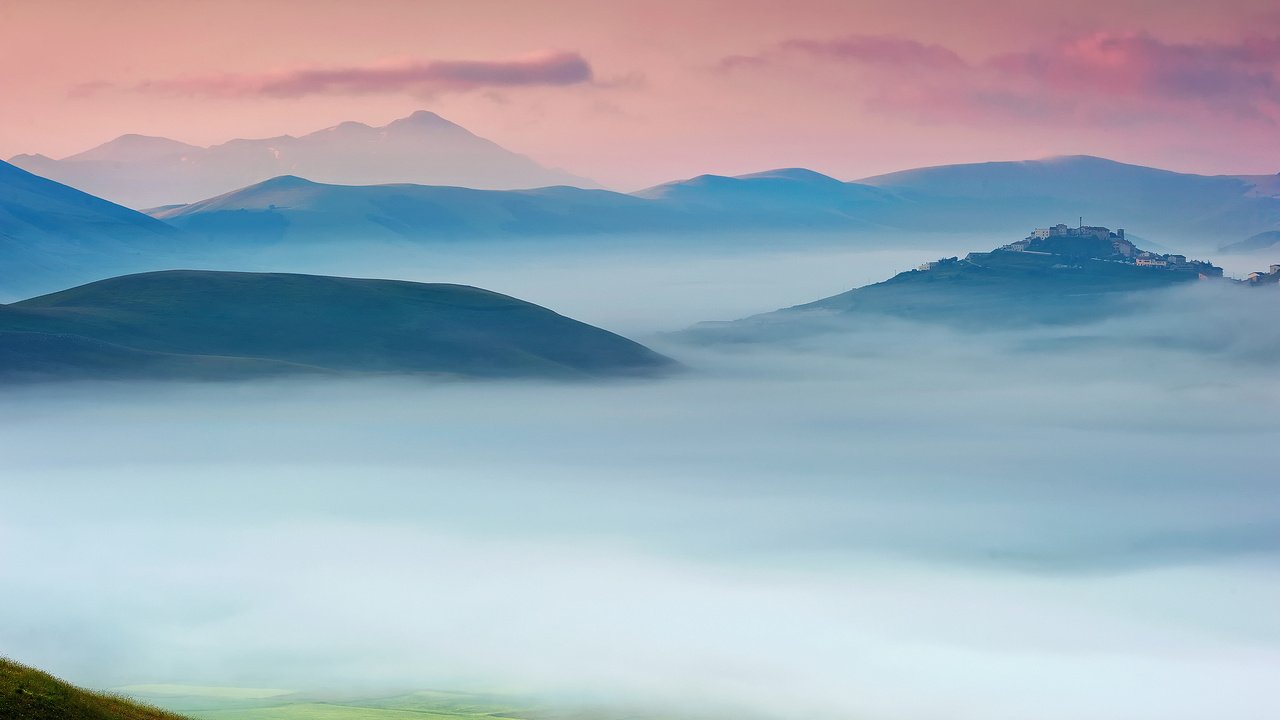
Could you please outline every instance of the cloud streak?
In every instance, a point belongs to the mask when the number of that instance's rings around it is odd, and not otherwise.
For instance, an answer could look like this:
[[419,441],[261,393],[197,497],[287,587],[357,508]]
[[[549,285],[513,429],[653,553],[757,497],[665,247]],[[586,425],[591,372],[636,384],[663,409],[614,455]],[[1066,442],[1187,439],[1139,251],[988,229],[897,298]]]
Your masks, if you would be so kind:
[[905,66],[919,66],[937,68],[955,68],[965,66],[965,62],[954,50],[935,44],[927,44],[911,39],[882,35],[851,35],[830,40],[794,39],[782,42],[778,47],[785,52],[795,52],[826,59],[871,64]]
[[[593,80],[593,68],[580,54],[572,52],[551,52],[519,59],[503,60],[442,60],[387,62],[367,65],[298,69],[258,73],[230,73],[188,76],[146,81],[133,86],[132,90],[145,94],[234,98],[296,98],[314,95],[359,95],[401,93],[423,95],[484,89],[536,86],[564,86],[588,83]],[[92,94],[105,86],[97,82],[75,88],[73,95]]]
[[988,66],[1015,80],[1038,82],[1050,91],[1080,95],[1213,104],[1225,102],[1238,111],[1256,112],[1280,102],[1280,37],[1244,39],[1235,43],[1168,43],[1146,33],[1099,33],[1068,39],[1051,46],[997,56],[991,59]]
[[[970,62],[951,48],[896,36],[851,35],[832,39],[793,38],[759,53],[724,57],[718,66],[724,71],[794,65],[797,59],[819,60],[836,67],[860,68],[859,81],[871,87],[869,105],[936,121],[973,121],[981,118],[1043,122],[1047,120],[1121,122],[1168,120],[1177,111],[1224,114],[1269,124],[1280,122],[1280,36],[1252,36],[1229,42],[1169,42],[1146,32],[1099,32],[1040,43],[1023,50],[1001,53]],[[822,72],[811,67],[803,71],[817,77]]]

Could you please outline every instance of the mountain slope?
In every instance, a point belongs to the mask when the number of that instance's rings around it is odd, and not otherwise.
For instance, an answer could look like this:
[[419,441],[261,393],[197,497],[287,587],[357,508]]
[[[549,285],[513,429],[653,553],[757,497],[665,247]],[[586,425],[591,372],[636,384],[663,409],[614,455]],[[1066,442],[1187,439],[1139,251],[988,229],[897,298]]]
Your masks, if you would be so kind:
[[1138,294],[1221,278],[1221,268],[1175,255],[1158,256],[1132,247],[1122,238],[1099,253],[1096,238],[1083,233],[1075,236],[1036,237],[994,250],[939,260],[879,282],[805,304],[729,322],[704,323],[681,333],[684,338],[697,342],[773,341],[837,331],[866,330],[893,321],[932,324],[970,331],[1077,325],[1131,312]]
[[181,716],[107,694],[93,692],[76,687],[41,671],[0,658],[0,717],[9,720],[184,720]]
[[79,267],[93,266],[99,271],[117,266],[142,253],[158,253],[170,250],[180,241],[179,233],[170,226],[151,217],[33,174],[0,161],[0,297],[20,295],[43,277]]
[[0,161],[0,234],[16,239],[29,238],[93,238],[105,236],[158,238],[172,235],[172,229],[151,217],[21,169],[11,164]]
[[897,200],[891,192],[845,183],[807,170],[789,169],[736,177],[702,176],[630,194],[565,187],[499,191],[403,184],[358,186],[324,184],[294,176],[283,176],[197,203],[150,210],[153,216],[201,237],[225,241],[276,241],[284,239],[349,239],[353,238],[444,239],[495,236],[537,236],[687,232],[691,233],[794,230],[799,231],[844,231],[871,228]]
[[928,269],[903,272],[887,280],[780,312],[828,311],[844,314],[880,314],[913,320],[990,327],[1043,323],[1051,324],[1092,320],[1123,310],[1122,295],[1128,293],[1164,288],[1198,281],[1198,274],[1140,267],[1101,260],[1075,258],[1066,263],[1062,257],[1018,252],[996,251],[989,253],[972,253],[966,259],[940,263]]
[[1066,156],[1032,161],[979,163],[921,168],[863,179],[860,183],[895,192],[918,202],[925,225],[935,210],[958,206],[967,210],[956,218],[984,215],[990,220],[978,227],[969,220],[972,229],[992,229],[990,218],[1026,227],[1046,217],[1075,218],[1120,224],[1174,237],[1186,244],[1201,248],[1218,248],[1224,241],[1280,226],[1280,199],[1266,192],[1264,177],[1207,176],[1173,172],[1087,156]]
[[515,298],[467,286],[302,275],[197,271],[168,271],[118,277],[0,307],[0,368],[16,379],[41,375],[93,377],[227,377],[298,372],[327,373],[422,373],[482,377],[580,377],[649,374],[671,368],[673,362],[632,341]]
[[1191,250],[1214,250],[1231,240],[1280,227],[1280,198],[1265,193],[1264,178],[1214,177],[1182,174],[1083,156],[1017,163],[992,163],[911,170],[849,184],[805,169],[782,169],[735,177],[707,175],[660,185],[628,195],[563,187],[504,192],[411,185],[349,186],[317,183],[289,175],[188,205],[152,210],[154,216],[213,238],[453,238],[470,236],[680,232],[744,233],[814,232],[831,233],[1007,233],[1052,220],[1072,220],[1079,216],[1164,236]]
[[1241,241],[1224,245],[1221,250],[1227,253],[1242,253],[1263,250],[1280,245],[1280,230],[1272,230],[1255,234]]
[[310,239],[390,238],[413,239],[481,237],[499,235],[544,235],[669,229],[679,227],[683,212],[669,212],[642,199],[607,191],[560,187],[510,191],[493,191],[407,184],[356,186],[322,184],[294,176],[283,176],[194,204],[152,211],[157,218],[195,234],[237,241],[279,240],[289,236]]
[[238,139],[203,149],[163,138],[126,135],[84,152],[57,160],[38,155],[20,155],[12,158],[12,164],[136,209],[193,202],[285,174],[301,175],[320,182],[348,184],[409,183],[496,189],[528,188],[567,184],[595,188],[593,181],[541,166],[430,112],[421,111],[378,128],[350,121],[299,137],[286,136],[258,139]]
[[804,229],[830,227],[846,228],[874,226],[886,220],[886,211],[898,201],[893,193],[868,186],[845,182],[802,168],[787,168],[734,177],[705,175],[648,188],[633,195],[688,212],[717,215],[734,224]]

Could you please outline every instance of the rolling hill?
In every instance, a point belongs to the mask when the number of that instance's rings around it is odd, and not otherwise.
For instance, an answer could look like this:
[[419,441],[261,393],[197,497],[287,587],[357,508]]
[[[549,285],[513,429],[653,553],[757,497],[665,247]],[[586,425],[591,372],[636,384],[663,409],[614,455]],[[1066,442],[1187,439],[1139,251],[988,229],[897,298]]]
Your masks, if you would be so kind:
[[16,166],[130,207],[143,208],[198,201],[285,174],[301,175],[320,182],[348,184],[409,183],[495,189],[530,188],[557,185],[598,186],[590,180],[542,166],[527,157],[507,150],[431,112],[419,111],[379,128],[356,122],[347,122],[298,137],[286,136],[258,139],[238,139],[206,148],[157,137],[125,135],[81,153],[57,160],[41,155],[17,155],[9,161]]
[[201,271],[167,271],[118,277],[0,307],[0,374],[11,380],[55,378],[231,378],[305,374],[403,374],[494,378],[507,377],[581,378],[655,374],[675,368],[674,362],[630,340],[517,299],[468,286],[303,275]]
[[0,718],[7,720],[186,720],[182,716],[111,695],[81,689],[43,672],[0,657]]
[[1152,262],[1168,265],[1142,266],[1122,255],[1096,252],[1094,238],[1052,238],[1031,242],[1030,249],[1013,249],[1015,245],[939,260],[879,282],[808,303],[734,321],[701,323],[680,335],[695,342],[767,341],[828,332],[864,329],[888,320],[930,324],[973,331],[1084,324],[1131,312],[1138,293],[1196,284],[1203,280],[1222,282],[1220,269],[1197,261],[1187,262],[1179,256],[1149,256]]
[[44,276],[64,272],[70,268],[93,266],[99,272],[126,265],[138,255],[168,253],[181,243],[181,234],[169,225],[148,216],[34,174],[0,161],[0,298],[17,296],[38,285]]
[[980,327],[1000,327],[1041,323],[1052,324],[1094,320],[1124,309],[1123,294],[1165,288],[1198,281],[1197,273],[1140,267],[1096,259],[1075,258],[1065,262],[1060,256],[998,250],[987,253],[972,253],[964,259],[942,261],[929,268],[901,273],[885,281],[788,309],[783,312],[829,311],[844,314],[881,314],[905,319]]

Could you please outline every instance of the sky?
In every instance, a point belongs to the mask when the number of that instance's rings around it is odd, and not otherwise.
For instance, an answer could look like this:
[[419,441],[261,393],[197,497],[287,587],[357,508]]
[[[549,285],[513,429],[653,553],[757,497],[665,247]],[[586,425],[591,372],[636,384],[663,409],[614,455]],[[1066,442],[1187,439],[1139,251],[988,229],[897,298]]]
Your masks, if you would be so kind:
[[0,158],[28,152],[63,157],[132,131],[206,146],[235,138],[301,134],[349,120],[378,125],[426,108],[536,160],[627,190],[708,172],[732,174],[803,165],[847,180],[914,166],[1082,153],[1193,172],[1270,174],[1280,170],[1280,11],[1271,0],[1082,0],[1078,2],[871,0],[562,0],[304,2],[0,0],[0,67],[5,99],[0,111]]

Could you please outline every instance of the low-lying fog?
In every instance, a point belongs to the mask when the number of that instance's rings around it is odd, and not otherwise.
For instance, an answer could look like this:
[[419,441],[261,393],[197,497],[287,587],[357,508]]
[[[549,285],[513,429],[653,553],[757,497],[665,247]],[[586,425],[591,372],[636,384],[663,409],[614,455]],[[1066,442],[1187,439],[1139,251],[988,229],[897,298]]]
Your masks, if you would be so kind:
[[801,234],[783,237],[686,235],[654,237],[530,238],[523,240],[465,240],[393,244],[385,242],[295,242],[272,246],[220,247],[216,251],[116,258],[110,267],[97,258],[61,272],[34,272],[0,279],[0,302],[11,302],[118,275],[166,269],[193,269],[305,273],[475,285],[540,304],[572,317],[628,335],[674,330],[708,319],[731,319],[810,301],[884,279],[928,260],[1000,244],[987,236],[943,235],[839,236]]
[[[1280,508],[1280,383],[1272,295],[1224,306],[1219,294],[1193,289],[1146,310],[1141,322],[1111,322],[1087,331],[1107,343],[1046,343],[1044,332],[966,336],[901,324],[772,347],[694,348],[659,338],[655,345],[693,368],[673,380],[598,384],[428,383],[400,380],[224,385],[72,385],[0,389],[0,652],[92,686],[175,683],[297,688],[441,688],[528,691],[554,698],[668,705],[679,710],[751,709],[765,716],[919,719],[1275,718],[1280,710]],[[697,318],[738,316],[810,299],[890,274],[868,263],[843,269],[773,264],[775,273],[816,273],[815,290],[786,301],[803,277],[770,284],[767,265],[737,268],[743,284],[729,293],[724,273],[691,318],[683,305],[702,285],[649,287],[640,268],[633,294],[596,286],[567,263],[490,285],[585,319],[593,299],[621,330],[676,329]],[[1181,350],[1131,338],[1176,330],[1209,335],[1214,342]]]

